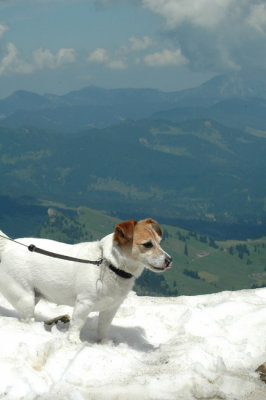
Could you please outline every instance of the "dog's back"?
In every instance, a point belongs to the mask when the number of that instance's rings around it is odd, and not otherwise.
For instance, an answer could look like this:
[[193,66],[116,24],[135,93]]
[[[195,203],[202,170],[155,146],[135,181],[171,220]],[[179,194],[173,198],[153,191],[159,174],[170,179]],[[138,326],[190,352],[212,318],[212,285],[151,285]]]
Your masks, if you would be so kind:
[[0,261],[1,259],[1,255],[4,250],[5,247],[7,242],[9,239],[7,235],[5,234],[0,230]]
[[59,259],[28,251],[28,245],[33,244],[42,249],[64,255],[86,259],[97,259],[101,258],[101,249],[97,242],[81,243],[74,245],[67,244],[47,239],[35,238],[21,238],[13,241],[0,231],[0,290],[9,301],[24,319],[32,318],[35,304],[39,297],[43,297],[58,304],[62,304],[74,306],[78,294],[88,288],[93,292],[100,270],[98,266]]

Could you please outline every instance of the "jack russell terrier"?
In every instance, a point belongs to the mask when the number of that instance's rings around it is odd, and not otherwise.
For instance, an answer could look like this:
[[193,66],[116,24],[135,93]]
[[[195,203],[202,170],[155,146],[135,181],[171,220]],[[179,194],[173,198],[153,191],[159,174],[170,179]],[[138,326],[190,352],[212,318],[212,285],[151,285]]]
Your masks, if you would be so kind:
[[[106,337],[111,323],[119,307],[133,286],[136,278],[140,276],[145,267],[155,272],[162,272],[170,268],[172,264],[172,259],[160,246],[162,232],[157,222],[152,219],[147,219],[139,221],[130,220],[117,224],[114,231],[99,241],[82,243],[71,245],[46,239],[28,238],[18,239],[20,246],[0,231],[0,291],[18,312],[21,319],[29,322],[34,316],[35,306],[41,297],[57,304],[74,306],[73,314],[70,324],[68,338],[73,343],[80,343],[80,332],[89,313],[93,311],[99,311],[98,328],[98,338],[100,342]],[[85,265],[78,262],[52,258],[27,251],[27,247],[32,243],[50,252],[54,252],[84,259],[103,260],[99,266],[91,264]]]

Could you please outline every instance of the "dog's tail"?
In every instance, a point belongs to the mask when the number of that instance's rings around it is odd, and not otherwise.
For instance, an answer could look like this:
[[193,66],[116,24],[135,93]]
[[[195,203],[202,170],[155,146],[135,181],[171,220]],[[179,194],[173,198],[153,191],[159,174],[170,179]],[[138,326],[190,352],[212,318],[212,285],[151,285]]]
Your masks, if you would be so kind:
[[10,238],[0,230],[0,257],[1,259],[1,255],[3,251],[8,240],[6,240]]

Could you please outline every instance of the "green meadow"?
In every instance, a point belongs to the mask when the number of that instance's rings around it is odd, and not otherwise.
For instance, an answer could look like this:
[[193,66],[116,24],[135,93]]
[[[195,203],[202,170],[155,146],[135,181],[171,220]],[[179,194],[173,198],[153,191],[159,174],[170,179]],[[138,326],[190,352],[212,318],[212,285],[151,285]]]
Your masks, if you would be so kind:
[[[162,274],[155,274],[147,271],[137,280],[135,288],[138,293],[144,295],[160,295],[164,296],[181,295],[194,295],[211,293],[226,290],[236,290],[266,286],[266,237],[254,240],[236,241],[215,241],[211,237],[169,225],[161,225],[163,230],[163,237],[162,246],[173,258],[173,265],[172,269]],[[56,204],[46,203],[46,206],[51,206],[47,220],[40,229],[39,236],[71,243],[96,240],[113,231],[115,225],[120,222],[118,218],[111,217],[102,212],[93,210],[86,207],[72,208],[63,208],[59,205],[60,211],[56,208]]]

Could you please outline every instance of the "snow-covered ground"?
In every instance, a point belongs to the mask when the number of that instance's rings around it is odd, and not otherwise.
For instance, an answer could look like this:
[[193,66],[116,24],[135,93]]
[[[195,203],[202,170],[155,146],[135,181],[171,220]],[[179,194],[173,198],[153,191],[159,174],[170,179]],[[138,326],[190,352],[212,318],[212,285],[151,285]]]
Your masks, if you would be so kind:
[[109,336],[111,340],[103,344],[96,344],[96,314],[90,318],[82,332],[83,343],[79,345],[70,344],[66,339],[67,326],[61,324],[52,328],[44,327],[42,320],[73,311],[67,307],[60,307],[44,302],[39,303],[37,307],[37,321],[28,324],[18,321],[16,313],[4,298],[0,297],[0,399],[76,400],[149,400],[188,400],[192,399],[209,400],[227,399],[266,400],[266,386],[254,371],[262,363],[266,361],[266,288],[191,297],[164,298],[138,297],[132,292],[120,309],[113,322]]

